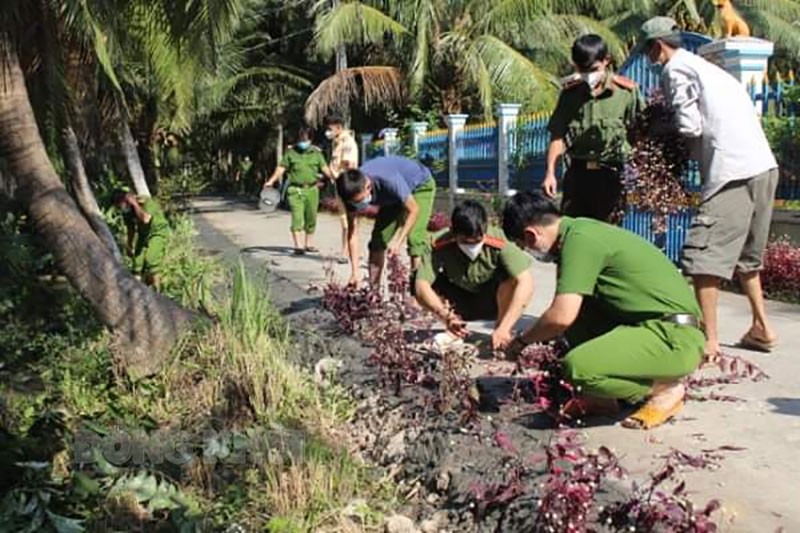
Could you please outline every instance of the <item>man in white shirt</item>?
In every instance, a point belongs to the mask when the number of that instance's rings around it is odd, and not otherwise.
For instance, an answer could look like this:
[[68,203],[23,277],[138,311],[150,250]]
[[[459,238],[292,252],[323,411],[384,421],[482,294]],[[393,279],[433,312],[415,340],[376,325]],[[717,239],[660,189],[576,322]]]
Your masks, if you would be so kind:
[[693,156],[699,160],[703,179],[702,202],[690,230],[683,252],[683,268],[693,278],[695,290],[703,312],[707,340],[705,349],[706,357],[713,359],[720,349],[717,327],[717,303],[720,281],[737,275],[750,303],[753,323],[741,341],[741,346],[770,352],[778,340],[768,322],[759,274],[768,237],[778,179],[777,164],[763,131],[753,103],[742,84],[726,71],[681,47],[681,30],[672,18],[658,16],[642,25],[645,50],[651,62],[663,65],[662,86],[666,99],[674,107],[678,131],[687,138]]
[[[358,168],[359,158],[358,147],[352,132],[344,128],[343,120],[336,116],[328,116],[325,121],[326,128],[326,136],[332,143],[332,153],[329,167],[336,179],[346,170]],[[348,251],[348,225],[346,212],[343,205],[339,201],[339,212],[342,229],[342,254],[339,262],[346,263],[349,256]]]

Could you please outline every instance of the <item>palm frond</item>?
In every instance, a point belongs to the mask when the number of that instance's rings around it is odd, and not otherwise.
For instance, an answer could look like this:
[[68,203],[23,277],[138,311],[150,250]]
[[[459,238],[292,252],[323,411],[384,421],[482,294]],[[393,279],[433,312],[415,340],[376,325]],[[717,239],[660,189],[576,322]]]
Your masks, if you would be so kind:
[[349,108],[351,100],[359,100],[367,113],[371,108],[378,107],[399,106],[405,102],[406,93],[403,74],[398,68],[387,66],[370,66],[345,69],[326,79],[314,90],[305,103],[305,119],[308,124],[315,127],[321,123],[325,115],[332,111],[346,112]]
[[410,32],[401,24],[377,9],[357,1],[342,4],[318,17],[315,27],[315,39],[317,51],[325,58],[331,58],[340,46],[356,44],[378,44],[383,43],[386,36],[390,36],[398,42]]

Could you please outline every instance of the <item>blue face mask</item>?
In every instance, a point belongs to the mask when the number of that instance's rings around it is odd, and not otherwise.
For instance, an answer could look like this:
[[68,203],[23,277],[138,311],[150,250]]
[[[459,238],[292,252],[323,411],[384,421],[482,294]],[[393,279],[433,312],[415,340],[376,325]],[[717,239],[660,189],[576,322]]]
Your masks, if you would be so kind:
[[302,141],[297,143],[297,147],[300,151],[304,151],[311,147],[311,143],[308,141]]
[[350,204],[353,209],[357,211],[363,210],[369,207],[372,201],[372,197],[369,193],[362,201],[355,203]]

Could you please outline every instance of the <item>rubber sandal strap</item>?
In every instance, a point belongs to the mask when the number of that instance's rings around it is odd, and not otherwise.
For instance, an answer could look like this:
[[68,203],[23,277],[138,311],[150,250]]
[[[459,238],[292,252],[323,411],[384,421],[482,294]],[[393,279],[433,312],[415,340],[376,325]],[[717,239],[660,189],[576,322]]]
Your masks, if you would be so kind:
[[623,421],[623,426],[632,429],[651,429],[661,425],[671,419],[682,410],[684,404],[683,399],[667,410],[661,410],[649,404],[645,405]]

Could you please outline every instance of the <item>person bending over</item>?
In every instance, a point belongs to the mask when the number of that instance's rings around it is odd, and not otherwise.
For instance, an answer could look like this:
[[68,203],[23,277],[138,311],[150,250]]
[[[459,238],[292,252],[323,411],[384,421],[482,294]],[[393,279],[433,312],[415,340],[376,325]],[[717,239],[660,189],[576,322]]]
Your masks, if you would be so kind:
[[678,270],[655,246],[631,232],[596,220],[563,216],[549,199],[537,194],[519,193],[508,202],[503,212],[503,225],[506,235],[542,258],[558,262],[556,291],[552,303],[535,324],[513,340],[505,353],[514,358],[527,344],[546,342],[565,335],[570,348],[563,362],[565,377],[581,395],[568,405],[567,415],[607,414],[617,410],[619,400],[635,404],[647,402],[624,422],[624,426],[649,429],[667,421],[682,409],[685,391],[681,380],[697,369],[702,359],[705,337],[700,325],[701,311],[691,289]]
[[386,156],[370,160],[359,169],[345,170],[337,180],[337,189],[346,207],[348,215],[348,249],[352,270],[350,283],[356,286],[359,282],[358,265],[359,252],[357,215],[373,205],[379,207],[369,246],[369,280],[372,285],[380,282],[386,253],[397,254],[406,239],[408,253],[411,258],[411,270],[416,271],[424,255],[431,249],[427,227],[432,211],[436,187],[430,171],[418,162],[398,156]]
[[531,300],[533,293],[533,276],[531,270],[532,259],[514,243],[508,242],[501,229],[488,225],[486,209],[478,202],[466,200],[452,212],[451,229],[435,240],[432,251],[424,256],[415,281],[415,295],[419,303],[439,318],[453,336],[464,337],[468,333],[464,320],[494,320],[496,324],[492,336],[493,350],[506,345],[512,340],[512,329]]

